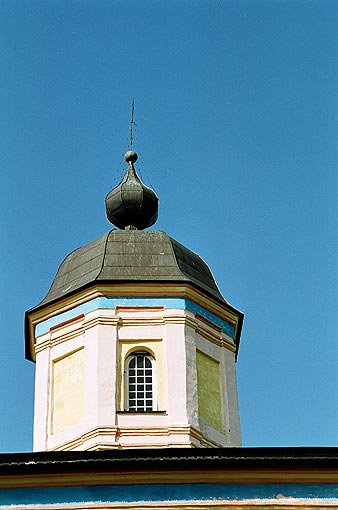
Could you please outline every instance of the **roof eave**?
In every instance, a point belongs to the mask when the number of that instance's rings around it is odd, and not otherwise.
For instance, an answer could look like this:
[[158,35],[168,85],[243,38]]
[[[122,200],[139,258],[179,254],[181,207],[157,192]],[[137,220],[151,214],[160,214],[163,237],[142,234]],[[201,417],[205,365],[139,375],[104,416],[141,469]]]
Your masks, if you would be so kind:
[[[81,451],[59,451],[5,454],[0,454],[0,486],[20,487],[29,484],[33,474],[36,481],[34,487],[50,486],[53,476],[52,486],[81,485],[121,483],[147,483],[148,478],[153,483],[163,483],[166,479],[166,473],[171,473],[170,481],[183,481],[189,479],[190,483],[201,482],[201,472],[205,483],[213,483],[218,480],[223,483],[244,483],[274,483],[279,481],[295,483],[337,483],[338,475],[337,469],[338,455],[338,447],[269,447],[241,448],[227,447],[229,448],[192,450],[181,448],[126,450]],[[156,479],[150,478],[156,474]]]
[[[32,338],[33,332],[33,328],[30,322],[30,316],[34,311],[34,313],[61,302],[65,299],[75,295],[80,292],[98,285],[108,285],[114,283],[124,284],[125,283],[132,283],[136,280],[121,280],[113,282],[110,280],[96,280],[68,293],[67,296],[59,297],[46,303],[40,304],[25,312],[24,325],[25,358],[29,361],[35,361],[33,354],[34,338]],[[165,280],[161,281],[154,281],[154,283],[161,284],[167,283],[174,284],[185,284],[192,287],[205,294],[210,298],[228,309],[238,316],[238,321],[234,339],[236,347],[235,357],[237,358],[243,321],[244,315],[243,313],[236,309],[223,299],[221,299],[191,281],[177,280],[172,281]]]

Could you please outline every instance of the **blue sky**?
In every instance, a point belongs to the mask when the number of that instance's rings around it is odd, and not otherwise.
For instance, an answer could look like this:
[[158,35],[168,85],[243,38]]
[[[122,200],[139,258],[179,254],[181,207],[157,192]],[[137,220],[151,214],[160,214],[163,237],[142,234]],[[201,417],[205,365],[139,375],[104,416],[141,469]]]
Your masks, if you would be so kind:
[[104,196],[120,179],[126,167],[123,156],[128,147],[130,103],[135,97],[135,149],[139,154],[137,168],[146,184],[154,187],[160,198],[159,220],[154,228],[164,231],[206,259],[226,300],[246,313],[237,366],[243,444],[247,446],[338,445],[337,192],[338,134],[338,3],[334,1],[123,0],[20,0],[2,0],[0,7],[0,102],[1,212],[0,451],[29,451],[32,447],[34,365],[23,358],[23,315],[45,296],[64,255],[109,231],[110,225],[105,218]]

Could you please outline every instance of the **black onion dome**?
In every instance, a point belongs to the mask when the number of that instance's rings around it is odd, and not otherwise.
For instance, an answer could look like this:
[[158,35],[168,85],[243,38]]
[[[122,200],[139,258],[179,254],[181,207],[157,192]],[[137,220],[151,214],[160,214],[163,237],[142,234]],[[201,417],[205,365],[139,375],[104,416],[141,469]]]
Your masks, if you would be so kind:
[[129,162],[128,170],[120,183],[112,190],[108,194],[106,198],[106,212],[108,220],[119,229],[134,228],[138,230],[142,230],[152,225],[156,222],[158,214],[158,198],[155,192],[143,184],[136,172],[133,164],[137,159],[137,154],[133,151],[128,151],[125,156],[126,161]]

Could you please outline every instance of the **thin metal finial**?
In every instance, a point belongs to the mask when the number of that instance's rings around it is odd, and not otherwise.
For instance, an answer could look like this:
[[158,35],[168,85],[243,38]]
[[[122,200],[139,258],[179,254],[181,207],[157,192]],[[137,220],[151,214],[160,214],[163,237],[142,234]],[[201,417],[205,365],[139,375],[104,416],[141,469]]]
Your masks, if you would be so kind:
[[133,141],[133,125],[137,126],[134,120],[134,98],[132,101],[131,113],[130,128],[130,140],[129,144],[132,149]]

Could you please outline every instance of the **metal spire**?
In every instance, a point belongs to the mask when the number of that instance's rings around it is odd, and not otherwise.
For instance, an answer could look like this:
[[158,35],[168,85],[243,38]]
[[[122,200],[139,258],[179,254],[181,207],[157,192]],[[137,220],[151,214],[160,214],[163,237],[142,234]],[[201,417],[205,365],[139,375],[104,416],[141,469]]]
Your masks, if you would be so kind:
[[133,125],[137,126],[134,120],[134,99],[133,97],[131,111],[130,129],[130,139],[129,144],[132,149],[133,141]]

